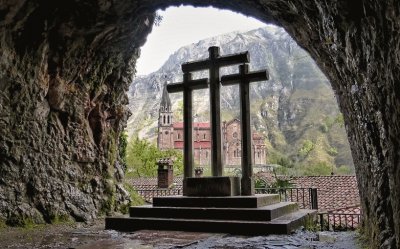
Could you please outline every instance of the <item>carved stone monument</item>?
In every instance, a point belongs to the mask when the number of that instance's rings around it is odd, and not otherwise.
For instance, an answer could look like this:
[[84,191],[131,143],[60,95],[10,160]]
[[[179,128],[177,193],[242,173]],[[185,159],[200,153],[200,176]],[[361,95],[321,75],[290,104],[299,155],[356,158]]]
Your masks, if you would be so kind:
[[[209,47],[209,58],[205,60],[190,62],[182,64],[182,70],[184,73],[184,83],[178,83],[167,85],[168,92],[184,91],[184,103],[183,107],[184,113],[184,166],[183,195],[188,196],[222,196],[249,195],[254,195],[254,185],[251,155],[251,139],[250,116],[249,91],[249,83],[254,81],[267,80],[269,75],[266,70],[250,73],[248,69],[249,56],[248,52],[231,55],[220,56],[218,47]],[[240,87],[242,131],[242,176],[241,180],[237,177],[225,177],[222,175],[223,171],[221,144],[220,99],[220,83],[228,85],[238,83]],[[191,93],[193,89],[198,89],[205,88],[207,82],[210,90],[211,148],[211,158],[212,177],[199,178],[193,177],[192,115],[192,104]],[[222,77],[223,81],[220,78],[219,68],[240,64],[240,74]],[[204,79],[195,81],[191,81],[191,72],[203,70],[209,70],[209,80]],[[198,188],[194,186],[203,186]]]
[[[267,70],[250,72],[248,66],[249,56],[247,52],[234,55],[220,56],[218,47],[209,47],[209,58],[205,60],[186,63],[182,65],[184,76],[183,82],[171,84],[166,87],[169,92],[183,92],[184,102],[184,167],[183,196],[170,196],[154,197],[152,205],[130,207],[130,217],[107,217],[106,222],[106,229],[116,229],[122,231],[133,231],[143,229],[154,229],[213,232],[222,232],[253,235],[260,234],[288,234],[300,226],[308,224],[316,214],[316,210],[299,210],[298,204],[293,202],[280,202],[279,194],[254,194],[253,170],[251,163],[251,144],[249,90],[249,83],[256,81],[268,80]],[[223,170],[221,148],[220,95],[220,84],[224,85],[239,84],[240,88],[242,135],[242,178],[222,176]],[[207,86],[210,90],[211,121],[212,139],[212,177],[193,177],[192,96],[192,90],[207,88]],[[238,64],[241,66],[238,74],[220,77],[219,68]],[[192,80],[191,72],[208,69],[210,74],[209,79]]]

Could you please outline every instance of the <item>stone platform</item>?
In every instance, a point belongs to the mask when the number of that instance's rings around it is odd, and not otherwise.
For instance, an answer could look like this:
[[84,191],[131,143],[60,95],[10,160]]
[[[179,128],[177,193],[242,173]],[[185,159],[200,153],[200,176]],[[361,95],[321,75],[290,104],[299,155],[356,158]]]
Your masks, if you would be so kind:
[[206,197],[184,196],[176,196],[154,197],[153,200],[153,206],[162,207],[207,207],[230,208],[256,208],[272,204],[278,203],[280,200],[279,195],[275,194],[261,194],[263,195],[245,196],[234,196],[220,197],[216,196]]
[[240,177],[228,176],[215,176],[211,177],[188,177],[183,180],[183,196],[205,196],[209,197],[214,196],[239,196],[241,193],[241,182]]
[[300,226],[308,224],[311,220],[315,218],[316,210],[299,210],[297,203],[289,202],[279,202],[279,195],[256,195],[254,196],[212,197],[186,197],[180,196],[162,197],[154,198],[154,205],[149,205],[130,208],[130,217],[106,217],[106,229],[112,229],[122,231],[133,231],[146,229],[155,230],[166,230],[189,231],[209,232],[251,235],[282,234],[289,234]]

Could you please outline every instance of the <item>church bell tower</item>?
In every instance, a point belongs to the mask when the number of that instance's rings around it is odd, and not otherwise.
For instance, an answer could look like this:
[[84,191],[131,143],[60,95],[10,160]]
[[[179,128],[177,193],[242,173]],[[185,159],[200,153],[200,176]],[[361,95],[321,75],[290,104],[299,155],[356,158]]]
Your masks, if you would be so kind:
[[173,117],[171,101],[170,100],[169,95],[166,88],[166,84],[165,83],[163,90],[160,106],[159,112],[158,133],[158,148],[162,150],[173,149],[174,147],[173,124]]

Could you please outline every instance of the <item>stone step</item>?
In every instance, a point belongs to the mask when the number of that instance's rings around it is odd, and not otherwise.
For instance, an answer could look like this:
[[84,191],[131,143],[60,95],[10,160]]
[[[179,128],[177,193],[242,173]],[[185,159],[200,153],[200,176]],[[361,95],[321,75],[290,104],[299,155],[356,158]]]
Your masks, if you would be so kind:
[[210,208],[188,207],[154,207],[150,205],[131,207],[130,210],[130,217],[145,218],[145,217],[164,218],[191,219],[204,219],[227,220],[235,219],[236,220],[259,221],[269,221],[298,210],[298,204],[293,202],[283,202],[257,208],[216,208],[212,207]]
[[289,234],[298,228],[303,225],[310,224],[310,219],[315,219],[316,214],[316,210],[305,210],[303,209],[270,221],[254,221],[232,220],[220,220],[206,219],[202,220],[196,219],[182,219],[154,218],[110,217],[106,217],[106,229],[110,229],[128,232],[147,229],[148,230],[163,230],[186,231],[224,233],[247,235],[257,235],[280,234]]
[[221,207],[230,208],[256,208],[273,204],[279,203],[280,199],[278,194],[258,194],[260,195],[248,196],[236,196],[214,197],[205,197],[183,196],[176,196],[154,197],[153,200],[153,206],[156,207],[214,207],[223,208]]

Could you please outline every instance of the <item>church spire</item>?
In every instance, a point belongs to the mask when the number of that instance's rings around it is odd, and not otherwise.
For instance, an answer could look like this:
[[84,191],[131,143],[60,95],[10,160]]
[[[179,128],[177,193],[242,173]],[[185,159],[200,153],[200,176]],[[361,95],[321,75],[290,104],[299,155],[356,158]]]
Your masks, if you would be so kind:
[[165,83],[163,89],[163,90],[160,106],[162,111],[163,110],[167,111],[171,110],[171,101],[169,97],[169,95],[167,91],[167,83]]

